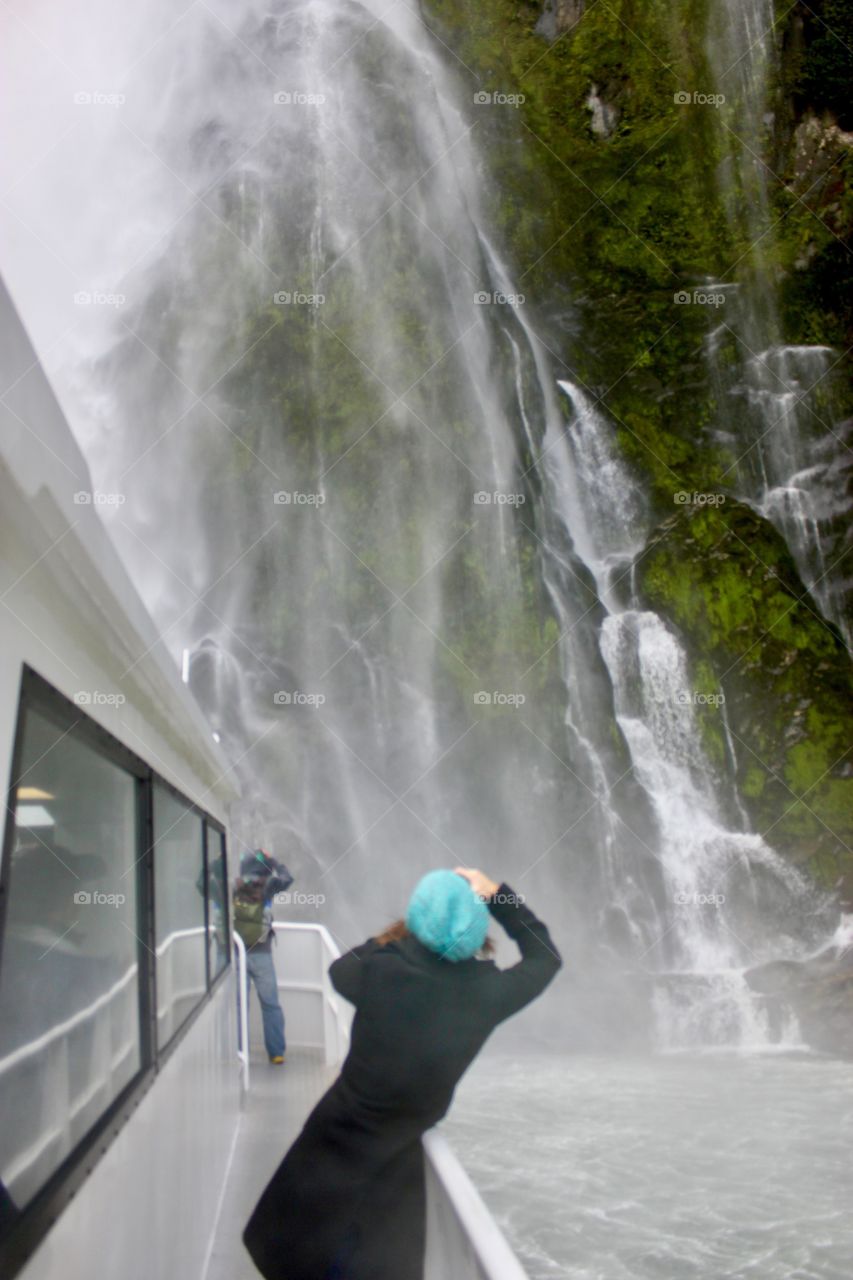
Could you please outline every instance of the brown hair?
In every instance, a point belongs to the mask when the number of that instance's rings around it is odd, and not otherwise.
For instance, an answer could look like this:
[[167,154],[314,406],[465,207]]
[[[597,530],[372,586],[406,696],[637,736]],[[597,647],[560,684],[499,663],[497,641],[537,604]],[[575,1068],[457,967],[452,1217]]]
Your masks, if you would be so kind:
[[[381,946],[412,936],[403,919],[398,919],[379,934],[373,939]],[[494,944],[491,938],[487,937],[484,942],[481,951],[488,956],[494,951]]]

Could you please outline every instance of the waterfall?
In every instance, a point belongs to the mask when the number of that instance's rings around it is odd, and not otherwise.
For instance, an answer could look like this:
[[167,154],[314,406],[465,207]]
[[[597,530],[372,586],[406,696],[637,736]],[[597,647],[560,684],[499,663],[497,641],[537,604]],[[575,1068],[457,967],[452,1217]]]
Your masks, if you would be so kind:
[[[645,792],[656,819],[655,855],[661,867],[663,904],[644,954],[654,953],[659,975],[653,1000],[658,1042],[664,1048],[703,1044],[757,1044],[799,1039],[795,1021],[789,1017],[781,1024],[746,985],[741,971],[755,957],[785,945],[778,932],[783,914],[777,909],[791,897],[808,900],[807,883],[757,835],[727,828],[716,780],[702,748],[695,708],[699,699],[723,708],[723,694],[703,694],[692,687],[686,656],[679,642],[655,613],[640,610],[628,591],[616,592],[617,585],[645,540],[641,497],[613,442],[613,428],[579,388],[561,380],[572,411],[564,436],[547,455],[546,466],[554,477],[554,499],[575,542],[586,547],[602,601],[613,602],[601,628],[601,650],[612,681],[617,719],[630,753],[634,774]],[[758,898],[763,903],[759,914],[751,909]]]
[[782,341],[773,260],[777,216],[772,207],[768,188],[778,180],[765,163],[776,114],[768,90],[778,70],[773,0],[727,0],[710,8],[706,48],[716,90],[725,100],[718,110],[724,157],[716,176],[722,204],[727,212],[736,243],[746,244],[736,263],[743,278],[740,287],[725,292],[724,321],[708,338],[707,353],[721,407],[720,435],[731,442],[734,460],[722,478],[780,531],[792,553],[802,581],[822,613],[852,645],[848,608],[850,584],[834,569],[849,549],[851,499],[846,475],[849,422],[840,421],[840,403],[833,376],[841,354],[825,346],[788,345]]
[[[598,893],[593,850],[610,816],[583,803],[600,768],[582,733],[565,749],[556,647],[559,625],[536,578],[535,498],[518,459],[526,431],[539,438],[555,391],[551,373],[540,386],[510,288],[501,288],[481,206],[491,193],[472,139],[478,107],[447,70],[445,52],[408,7],[315,0],[273,13],[259,3],[193,8],[158,49],[156,88],[132,75],[125,89],[134,131],[166,165],[142,210],[159,229],[158,208],[176,179],[198,198],[123,283],[129,305],[112,344],[92,369],[85,405],[96,469],[130,497],[112,531],[171,647],[191,650],[189,677],[240,773],[252,839],[287,849],[298,836],[297,868],[306,890],[324,890],[330,924],[351,935],[370,917],[398,915],[416,873],[432,865],[491,864],[534,898],[561,877]],[[554,911],[580,937],[583,912],[567,894]],[[213,651],[234,694],[203,677]],[[518,367],[506,361],[515,340]]]
[[[621,1043],[641,979],[656,1042],[663,1046],[776,1042],[794,1036],[745,989],[743,967],[800,950],[811,906],[806,885],[761,838],[725,818],[738,807],[702,750],[695,691],[680,640],[636,599],[632,569],[650,534],[649,503],[590,393],[558,372],[541,321],[522,297],[487,213],[495,193],[475,137],[479,95],[411,7],[370,0],[307,0],[282,8],[252,0],[220,0],[182,13],[150,56],[128,60],[125,117],[97,141],[100,172],[124,171],[112,162],[131,135],[152,166],[137,195],[135,234],[117,274],[129,303],[88,366],[74,366],[72,413],[88,444],[96,487],[128,495],[110,523],[115,540],[175,656],[189,649],[188,677],[243,785],[238,832],[285,857],[306,893],[323,892],[325,919],[345,946],[399,914],[415,877],[432,865],[477,864],[529,896],[561,939],[581,998],[575,1013],[548,1014],[551,1038],[567,1044]],[[751,291],[738,332],[753,332],[754,365],[745,358],[723,395],[748,407],[754,440],[736,481],[790,539],[817,600],[831,612],[831,556],[819,545],[833,496],[831,458],[808,466],[799,402],[782,433],[763,432],[790,380],[806,385],[828,354],[787,350],[774,337],[767,292]],[[760,39],[739,70],[754,124],[760,98]],[[106,189],[95,218],[121,218],[122,191]],[[747,7],[753,41],[769,4]],[[759,174],[741,178],[763,208]]]

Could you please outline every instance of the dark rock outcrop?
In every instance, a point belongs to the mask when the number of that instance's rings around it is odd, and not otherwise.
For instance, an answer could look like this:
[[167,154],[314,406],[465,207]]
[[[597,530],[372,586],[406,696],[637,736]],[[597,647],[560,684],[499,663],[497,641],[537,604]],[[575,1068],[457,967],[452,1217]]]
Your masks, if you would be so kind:
[[803,962],[777,961],[754,967],[745,973],[746,980],[753,990],[792,1008],[797,1016],[805,1039],[812,1048],[829,1054],[853,1058],[853,1019],[850,1015],[853,1007],[853,943],[845,948],[833,947],[823,954]]

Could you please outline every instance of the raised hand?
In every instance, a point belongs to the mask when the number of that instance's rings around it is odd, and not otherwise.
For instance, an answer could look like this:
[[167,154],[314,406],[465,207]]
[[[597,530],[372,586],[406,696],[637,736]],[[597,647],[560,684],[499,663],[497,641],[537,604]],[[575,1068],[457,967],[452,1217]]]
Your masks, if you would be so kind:
[[500,884],[490,879],[481,870],[457,866],[454,871],[468,880],[472,888],[477,895],[485,899],[492,897],[497,891]]

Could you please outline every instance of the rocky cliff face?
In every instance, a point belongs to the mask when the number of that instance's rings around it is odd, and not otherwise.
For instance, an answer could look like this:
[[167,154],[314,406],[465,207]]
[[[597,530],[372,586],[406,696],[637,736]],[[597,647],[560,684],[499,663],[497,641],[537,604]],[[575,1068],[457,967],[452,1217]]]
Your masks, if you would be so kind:
[[[529,301],[554,337],[558,356],[610,417],[626,460],[643,479],[660,523],[636,563],[639,595],[687,639],[697,687],[723,691],[729,733],[716,709],[704,716],[705,743],[721,770],[733,769],[752,827],[848,905],[853,901],[853,759],[849,743],[853,694],[849,650],[853,561],[850,525],[853,392],[851,388],[853,171],[849,84],[853,79],[853,17],[843,0],[804,5],[743,4],[758,25],[727,63],[726,7],[695,0],[518,3],[429,1],[430,20],[472,73],[472,87],[517,95],[520,106],[485,108],[475,124],[502,193],[494,210]],[[791,459],[788,471],[770,479],[767,446],[785,430]],[[804,494],[812,502],[809,553],[789,506]],[[798,477],[822,469],[823,500]]]
[[651,549],[637,561],[641,593],[648,606],[666,617],[687,639],[697,685],[721,690],[724,703],[706,702],[702,723],[707,751],[723,770],[733,768],[739,793],[754,828],[788,858],[853,903],[853,863],[847,851],[853,840],[853,764],[849,750],[853,700],[848,652],[841,637],[825,624],[803,587],[789,551],[777,531],[745,505],[732,500],[725,505],[667,517],[656,530]]
[[586,5],[585,0],[545,0],[541,14],[536,24],[535,30],[537,34],[550,41],[557,39],[573,28],[583,15]]

